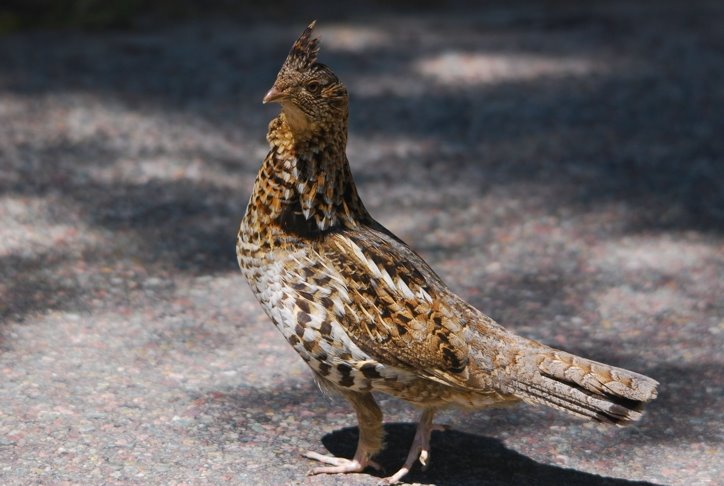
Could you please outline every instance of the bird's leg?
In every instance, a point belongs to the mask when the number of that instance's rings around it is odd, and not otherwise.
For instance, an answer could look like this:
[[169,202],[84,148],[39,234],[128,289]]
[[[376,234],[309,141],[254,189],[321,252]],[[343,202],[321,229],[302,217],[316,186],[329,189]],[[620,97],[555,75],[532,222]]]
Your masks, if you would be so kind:
[[395,484],[410,471],[416,460],[419,460],[425,470],[428,466],[430,443],[431,432],[435,430],[444,430],[444,426],[432,423],[436,409],[425,409],[422,414],[418,424],[415,436],[406,460],[403,466],[396,473],[389,477],[384,479],[380,484],[390,485]]
[[382,448],[383,429],[382,424],[382,412],[370,393],[346,392],[342,394],[352,403],[357,415],[359,427],[359,438],[356,452],[352,460],[328,455],[324,455],[314,452],[306,452],[303,456],[332,465],[313,468],[308,474],[333,474],[340,473],[361,472],[368,466],[381,470],[380,466],[370,458]]

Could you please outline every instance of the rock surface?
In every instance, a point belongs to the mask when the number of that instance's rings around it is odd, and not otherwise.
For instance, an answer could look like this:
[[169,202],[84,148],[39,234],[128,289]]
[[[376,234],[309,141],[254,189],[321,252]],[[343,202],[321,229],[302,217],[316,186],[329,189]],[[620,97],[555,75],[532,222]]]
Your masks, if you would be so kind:
[[[352,455],[357,430],[349,406],[316,390],[309,371],[262,313],[236,268],[233,239],[265,148],[266,125],[278,108],[260,104],[293,40],[313,14],[323,41],[320,59],[334,68],[352,93],[349,157],[362,195],[374,216],[418,250],[459,294],[517,332],[589,357],[650,375],[663,383],[641,424],[623,430],[579,422],[555,412],[527,407],[443,415],[451,430],[433,435],[432,465],[426,473],[416,469],[407,479],[424,484],[628,484],[629,480],[665,484],[716,484],[722,479],[722,435],[724,220],[724,9],[716,2],[579,4],[456,6],[446,10],[403,3],[392,10],[377,3],[343,15],[339,8],[244,23],[241,15],[125,32],[29,32],[0,38],[0,484],[376,484],[375,476],[304,477],[311,464],[299,454],[306,449]],[[413,434],[414,411],[401,402],[381,396],[390,440],[380,459],[389,474],[402,463]]]

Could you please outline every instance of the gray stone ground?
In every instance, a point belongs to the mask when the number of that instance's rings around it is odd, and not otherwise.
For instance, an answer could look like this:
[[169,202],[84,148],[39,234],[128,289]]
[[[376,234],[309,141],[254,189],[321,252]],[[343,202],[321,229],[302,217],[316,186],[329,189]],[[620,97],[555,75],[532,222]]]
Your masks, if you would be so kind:
[[[374,215],[418,250],[460,294],[518,332],[593,358],[643,372],[661,381],[661,393],[640,425],[621,430],[583,423],[551,411],[526,407],[444,415],[452,430],[433,434],[432,468],[408,477],[422,484],[626,484],[630,481],[681,484],[722,484],[722,305],[724,186],[724,9],[719,3],[618,3],[583,7],[569,4],[436,8],[403,3],[391,10],[376,2],[347,14],[342,7],[311,8],[299,15],[204,20],[126,32],[39,32],[15,34],[0,39],[0,484],[375,484],[375,476],[304,477],[312,464],[299,453],[308,449],[351,456],[357,431],[350,409],[338,399],[324,397],[313,385],[310,373],[264,316],[235,267],[234,236],[264,151],[266,124],[278,109],[260,104],[291,42],[311,17],[319,17],[323,61],[333,66],[352,92],[350,158],[363,197]],[[401,463],[413,433],[414,412],[404,404],[382,396],[390,442],[381,459],[389,474]]]

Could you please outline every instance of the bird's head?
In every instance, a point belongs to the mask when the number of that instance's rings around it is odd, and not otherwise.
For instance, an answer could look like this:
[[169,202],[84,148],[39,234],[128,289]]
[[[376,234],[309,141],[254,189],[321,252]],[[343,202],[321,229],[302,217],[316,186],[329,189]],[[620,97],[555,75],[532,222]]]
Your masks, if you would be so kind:
[[279,102],[290,126],[294,132],[312,134],[322,130],[335,128],[335,124],[346,123],[348,98],[347,90],[329,67],[316,61],[319,48],[319,39],[311,37],[316,22],[312,22],[294,43],[272,87],[263,99],[263,103]]

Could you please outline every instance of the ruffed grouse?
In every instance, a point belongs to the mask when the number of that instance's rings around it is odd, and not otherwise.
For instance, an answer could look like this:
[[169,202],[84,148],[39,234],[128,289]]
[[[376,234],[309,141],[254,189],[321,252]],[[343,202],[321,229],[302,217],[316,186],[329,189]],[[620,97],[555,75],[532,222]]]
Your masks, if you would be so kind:
[[401,398],[420,408],[423,413],[409,454],[402,468],[385,481],[394,484],[408,472],[418,458],[426,466],[435,411],[454,405],[472,409],[508,402],[522,401],[542,404],[585,418],[621,425],[640,419],[643,405],[656,397],[657,382],[640,374],[581,358],[511,333],[454,294],[417,253],[371,217],[359,197],[346,156],[348,105],[347,90],[329,67],[317,62],[318,40],[312,37],[313,22],[294,44],[273,85],[262,101],[281,103],[281,114],[270,122],[267,138],[271,148],[259,171],[238,235],[237,256],[243,273],[268,316],[313,371],[319,384],[348,398],[356,411],[359,424],[359,440],[353,460],[309,453],[305,456],[330,465],[313,469],[311,473],[346,473],[377,466],[371,459],[382,447],[382,414],[371,392],[382,392]]

